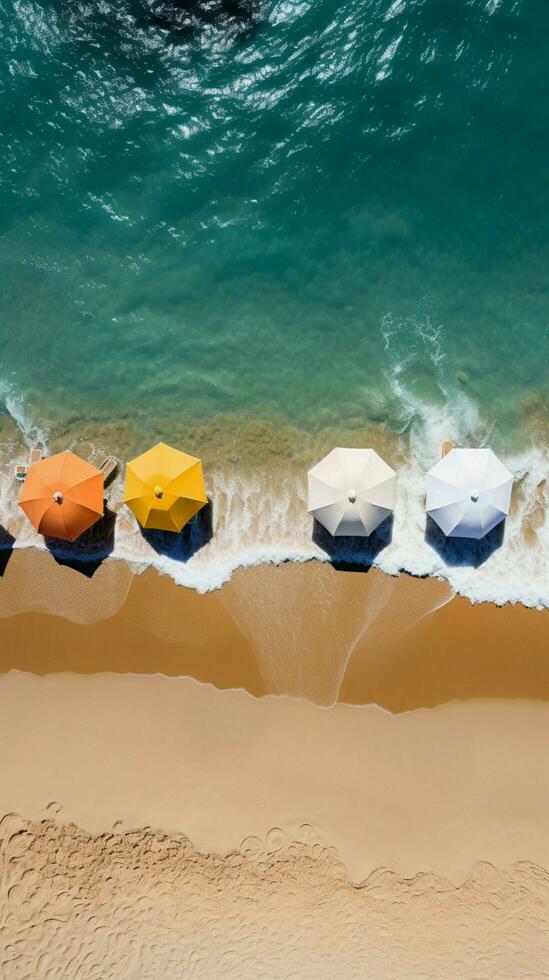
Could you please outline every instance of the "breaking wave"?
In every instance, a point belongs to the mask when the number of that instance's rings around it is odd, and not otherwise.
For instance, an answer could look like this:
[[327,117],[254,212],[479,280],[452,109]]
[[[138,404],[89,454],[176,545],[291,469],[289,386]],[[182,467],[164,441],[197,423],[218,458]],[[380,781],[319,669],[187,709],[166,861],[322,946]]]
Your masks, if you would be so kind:
[[[433,576],[447,580],[454,590],[474,601],[515,602],[538,608],[549,607],[549,584],[546,572],[549,562],[549,496],[546,479],[549,465],[547,448],[533,447],[515,454],[500,454],[516,479],[511,513],[505,524],[479,542],[446,539],[426,523],[424,507],[425,472],[437,457],[442,440],[480,441],[485,429],[474,405],[464,393],[456,393],[451,407],[448,401],[433,406],[405,387],[397,371],[392,382],[402,409],[402,429],[395,446],[398,474],[397,502],[392,526],[384,526],[368,540],[331,539],[313,524],[306,508],[306,473],[289,463],[244,473],[218,466],[207,473],[211,503],[180,536],[141,532],[131,514],[122,505],[122,481],[120,476],[108,491],[108,516],[74,545],[46,544],[17,510],[13,463],[25,457],[23,448],[3,461],[0,476],[1,523],[10,531],[13,547],[49,547],[60,558],[98,562],[106,555],[129,562],[137,573],[152,565],[179,584],[204,592],[220,587],[238,568],[265,563],[332,561],[337,567],[373,565],[392,576],[404,571],[416,576]],[[3,396],[5,408],[19,429],[26,447],[38,437],[46,443],[46,432],[27,412],[23,400],[12,390]]]

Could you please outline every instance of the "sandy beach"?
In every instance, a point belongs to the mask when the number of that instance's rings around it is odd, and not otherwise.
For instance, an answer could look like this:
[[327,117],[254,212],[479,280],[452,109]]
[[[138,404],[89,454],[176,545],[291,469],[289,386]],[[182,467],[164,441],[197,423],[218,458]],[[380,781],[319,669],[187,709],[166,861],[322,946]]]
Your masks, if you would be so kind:
[[0,739],[10,749],[3,756],[1,841],[3,930],[2,977],[155,980],[159,977],[297,978],[497,978],[542,977],[549,954],[549,838],[547,613],[507,606],[471,605],[437,581],[337,571],[318,562],[243,570],[220,591],[201,596],[150,570],[135,576],[122,561],[105,561],[92,577],[55,562],[47,552],[14,551],[0,581]]
[[0,963],[4,977],[66,977],[70,980],[155,980],[159,977],[226,978],[230,980],[295,980],[349,980],[401,980],[405,977],[458,980],[511,980],[546,976],[549,879],[543,869],[524,861],[502,872],[487,863],[477,864],[467,881],[459,887],[434,874],[417,874],[406,879],[385,868],[373,873],[360,887],[350,885],[336,856],[317,839],[310,828],[303,828],[300,842],[290,843],[273,834],[265,847],[255,841],[224,858],[199,853],[185,837],[147,832],[93,836],[73,826],[60,828],[49,819],[33,823],[10,815],[0,825],[3,862],[2,903],[5,909]]
[[549,980],[549,364],[546,250],[548,235],[544,36],[549,32],[549,4],[494,0],[448,4],[411,0],[50,0],[0,0],[0,77],[3,160],[0,209],[0,980]]
[[[546,762],[549,749],[548,613],[511,606],[473,605],[438,580],[345,571],[317,562],[242,569],[220,590],[201,595],[150,569],[135,575],[125,562],[109,559],[93,569],[56,562],[50,553],[23,548],[10,554],[0,580],[0,738],[9,748],[3,762],[1,839],[4,873],[5,948],[1,976],[104,978],[211,977],[338,977],[517,978],[542,975],[549,951],[545,931],[549,910],[549,787]],[[29,929],[36,929],[43,954],[31,949]]]
[[431,872],[461,886],[479,861],[504,870],[521,861],[547,865],[549,804],[547,779],[549,668],[547,657],[547,614],[522,607],[475,605],[453,594],[444,582],[341,571],[316,562],[244,569],[219,591],[201,596],[151,569],[137,576],[122,561],[105,561],[91,577],[72,567],[56,563],[48,552],[13,551],[1,580],[0,725],[3,743],[12,746],[3,767],[3,810],[33,821],[56,817],[61,837],[68,822],[94,835],[148,828],[156,834],[184,835],[201,854],[231,855],[249,838],[263,853],[301,839],[306,824],[343,866],[345,879],[358,885],[383,866],[398,876]]

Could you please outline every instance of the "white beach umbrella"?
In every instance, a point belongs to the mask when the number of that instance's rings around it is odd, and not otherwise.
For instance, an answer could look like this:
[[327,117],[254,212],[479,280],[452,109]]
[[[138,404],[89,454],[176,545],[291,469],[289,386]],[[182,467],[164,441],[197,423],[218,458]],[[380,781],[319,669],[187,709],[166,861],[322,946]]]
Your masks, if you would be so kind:
[[308,510],[333,536],[368,536],[394,509],[396,482],[396,474],[373,449],[335,448],[308,472]]
[[446,536],[480,539],[508,516],[513,480],[513,475],[490,449],[454,448],[427,473],[427,487],[426,510]]

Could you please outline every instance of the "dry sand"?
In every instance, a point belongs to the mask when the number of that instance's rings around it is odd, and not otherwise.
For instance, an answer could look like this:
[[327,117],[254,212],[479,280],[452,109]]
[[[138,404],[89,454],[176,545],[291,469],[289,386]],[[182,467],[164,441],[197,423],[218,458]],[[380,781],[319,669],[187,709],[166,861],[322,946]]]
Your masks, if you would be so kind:
[[437,876],[420,874],[406,880],[387,870],[376,871],[359,889],[350,885],[334,854],[314,840],[310,831],[301,835],[306,843],[277,842],[276,848],[241,849],[225,859],[198,853],[186,838],[146,833],[93,837],[73,827],[59,828],[50,822],[32,824],[10,816],[0,826],[2,851],[0,976],[5,980],[250,980],[527,980],[543,980],[549,960],[549,878],[539,867],[523,862],[501,873],[488,864],[477,865],[468,881],[458,889]]
[[338,706],[328,709],[294,699],[268,696],[259,700],[244,692],[224,692],[190,679],[161,676],[57,674],[42,678],[13,670],[0,678],[0,744],[11,746],[2,763],[2,794],[7,808],[34,820],[46,816],[51,802],[60,808],[61,819],[98,833],[118,827],[153,829],[186,834],[200,851],[226,854],[251,835],[265,841],[276,827],[291,837],[304,823],[310,824],[338,853],[354,883],[382,865],[407,874],[429,870],[458,882],[468,875],[477,860],[486,860],[501,868],[521,859],[549,865],[549,781],[546,774],[549,749],[549,705],[527,701],[477,700],[393,715],[375,706]]
[[543,978],[549,961],[549,850],[549,706],[541,703],[478,700],[394,715],[374,706],[339,706],[329,709],[282,697],[257,700],[243,692],[227,692],[181,677],[58,674],[42,677],[12,671],[0,678],[0,740],[4,747],[1,796],[10,815],[0,825],[1,980],[146,980],[190,978],[289,978],[468,980]]
[[122,562],[106,561],[91,578],[55,563],[50,554],[14,552],[0,582],[0,737],[3,746],[1,808],[6,815],[0,826],[0,975],[3,980],[80,980],[182,978],[333,978],[501,980],[549,977],[549,831],[549,682],[547,613],[512,607],[472,606],[437,581],[337,572],[317,563],[242,570],[220,592],[199,596],[150,571],[135,577]]

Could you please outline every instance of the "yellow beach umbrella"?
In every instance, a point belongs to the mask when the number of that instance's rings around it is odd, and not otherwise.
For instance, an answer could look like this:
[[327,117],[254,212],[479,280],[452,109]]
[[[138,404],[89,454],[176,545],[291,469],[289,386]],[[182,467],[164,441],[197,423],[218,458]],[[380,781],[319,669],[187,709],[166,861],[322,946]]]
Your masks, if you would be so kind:
[[201,460],[171,447],[162,442],[127,463],[124,500],[144,528],[179,532],[185,525],[207,502]]

